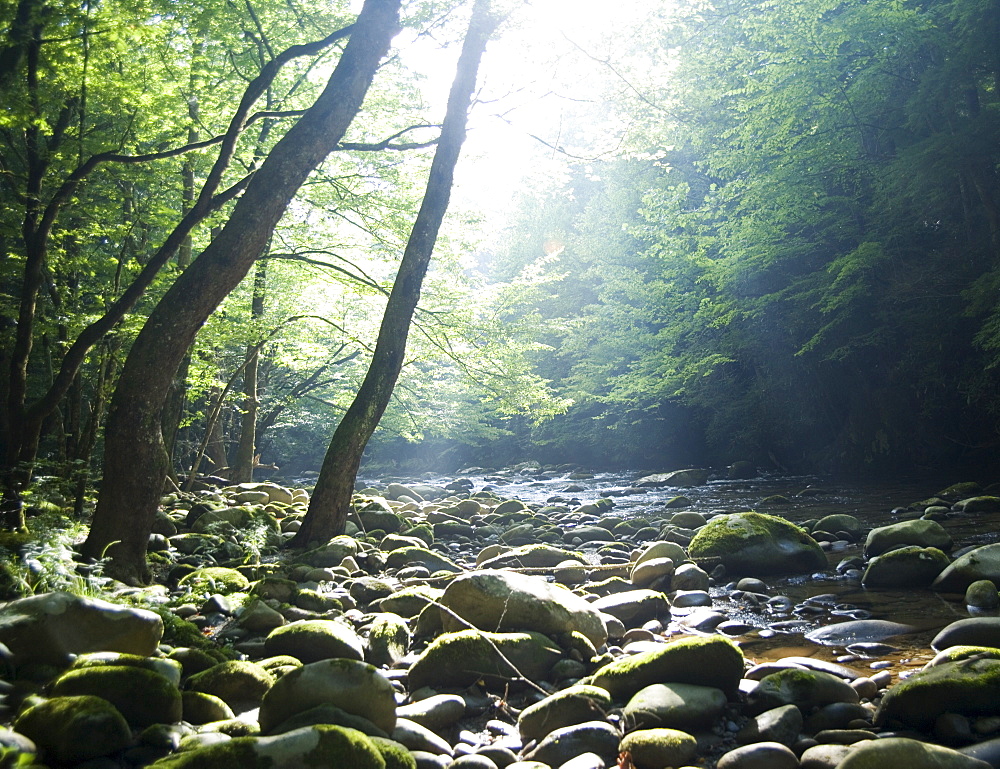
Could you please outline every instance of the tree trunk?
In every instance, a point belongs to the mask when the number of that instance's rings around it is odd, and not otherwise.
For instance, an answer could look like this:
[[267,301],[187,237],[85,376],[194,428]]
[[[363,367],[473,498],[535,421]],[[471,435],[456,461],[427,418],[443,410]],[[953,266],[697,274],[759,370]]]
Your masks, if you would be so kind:
[[446,113],[422,203],[412,230],[386,307],[369,370],[353,402],[336,429],[322,466],[307,514],[292,541],[293,546],[303,547],[326,540],[344,530],[356,476],[364,450],[388,404],[403,363],[409,328],[439,229],[448,206],[455,168],[465,136],[468,112],[475,88],[479,64],[487,42],[499,21],[490,13],[489,0],[476,0],[449,97]]
[[[233,482],[249,482],[253,480],[254,461],[256,450],[255,442],[259,407],[258,390],[258,373],[260,350],[257,345],[248,345],[243,378],[243,386],[244,396],[240,436],[231,476]],[[264,315],[267,279],[266,272],[266,260],[257,262],[251,308],[251,317],[254,322]]]
[[361,106],[368,89],[397,29],[400,0],[366,0],[342,55],[325,88],[314,104],[275,146],[251,180],[222,231],[192,264],[182,273],[153,310],[132,346],[110,405],[105,437],[104,481],[89,535],[83,546],[83,555],[92,558],[108,556],[107,574],[133,584],[150,580],[145,558],[148,539],[168,465],[160,430],[161,413],[173,375],[207,317],[247,274],[299,187],[340,141]]

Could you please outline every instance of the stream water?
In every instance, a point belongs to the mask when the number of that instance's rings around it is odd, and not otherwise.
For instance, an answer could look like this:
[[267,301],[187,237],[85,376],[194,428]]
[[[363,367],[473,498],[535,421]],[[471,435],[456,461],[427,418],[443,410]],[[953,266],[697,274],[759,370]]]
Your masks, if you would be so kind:
[[[765,578],[769,596],[785,596],[788,600],[754,605],[720,584],[712,587],[713,608],[754,628],[736,638],[747,657],[760,662],[791,656],[809,656],[832,661],[836,659],[859,669],[888,669],[899,675],[919,668],[934,656],[929,644],[935,633],[950,622],[971,616],[961,597],[920,589],[895,590],[863,588],[857,575],[839,573],[836,568],[844,559],[862,558],[863,540],[855,544],[840,543],[828,553],[829,569],[823,572]],[[681,493],[693,502],[687,509],[705,514],[756,510],[777,514],[797,524],[835,513],[853,514],[869,529],[914,516],[899,510],[961,479],[922,477],[883,483],[848,483],[812,476],[772,476],[746,480],[715,480],[694,488],[630,489],[639,474],[601,473],[589,478],[572,478],[562,473],[543,473],[524,470],[495,473],[475,472],[461,474],[472,482],[474,489],[491,488],[502,496],[540,505],[554,497],[585,502],[609,496],[616,502],[609,515],[658,519],[676,511],[663,509],[666,502]],[[817,644],[804,637],[809,630],[846,620],[872,618],[914,625],[919,631],[889,639],[884,646],[860,652]],[[952,515],[942,522],[955,541],[953,550],[1000,541],[1000,514]],[[761,507],[761,501],[773,495],[787,496],[789,502],[778,507]],[[445,485],[455,478],[424,475],[420,482]]]

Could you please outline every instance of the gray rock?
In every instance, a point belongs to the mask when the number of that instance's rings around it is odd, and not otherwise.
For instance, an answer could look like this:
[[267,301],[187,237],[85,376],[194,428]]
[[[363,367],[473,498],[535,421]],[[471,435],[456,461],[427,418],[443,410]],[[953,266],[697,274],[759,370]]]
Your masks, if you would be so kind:
[[665,616],[669,616],[670,606],[666,596],[658,591],[646,589],[636,589],[601,597],[589,605],[598,611],[616,617],[628,626],[639,624],[647,620]]
[[756,713],[789,704],[793,704],[804,710],[836,702],[858,703],[859,699],[857,692],[844,680],[831,674],[818,671],[790,668],[773,673],[762,678],[748,697],[747,701],[749,710]]
[[996,584],[1000,584],[1000,542],[976,548],[962,555],[944,569],[931,586],[933,590],[942,592],[963,593],[973,581],[990,580]]
[[946,552],[951,549],[953,542],[952,538],[942,526],[935,521],[924,519],[914,519],[873,529],[869,532],[864,548],[864,554],[868,557],[874,557],[900,546],[933,547]]
[[393,732],[396,719],[396,706],[393,685],[374,667],[369,664],[349,659],[328,659],[299,667],[280,677],[263,698],[259,713],[260,730],[266,734],[292,716],[315,706],[330,704],[367,719],[387,733]]
[[661,541],[656,541],[649,544],[638,557],[635,562],[637,566],[648,560],[660,558],[667,558],[673,561],[674,565],[678,566],[686,560],[687,555],[683,547],[673,542]]
[[777,742],[761,742],[734,749],[723,755],[716,764],[716,769],[799,769],[799,761],[795,754],[787,747]]
[[664,557],[648,559],[635,565],[632,569],[629,580],[637,587],[646,587],[658,580],[671,577],[674,572],[674,562],[669,558]]
[[397,716],[422,725],[434,731],[438,731],[453,725],[465,715],[466,709],[466,702],[461,696],[450,694],[438,694],[397,707]]
[[887,767],[906,767],[906,769],[992,769],[991,765],[985,762],[941,746],[912,739],[895,737],[872,740],[856,745],[838,765],[837,769],[883,769]]
[[345,558],[354,556],[358,553],[359,547],[355,539],[346,535],[338,535],[325,544],[319,547],[302,554],[298,559],[303,563],[319,568],[338,566]]
[[798,741],[803,725],[803,718],[802,711],[795,705],[789,704],[760,713],[747,723],[737,734],[737,741],[742,745],[763,742],[775,742],[791,747]]
[[700,590],[707,591],[710,585],[710,578],[707,572],[706,572],[694,563],[687,562],[677,565],[671,581],[671,590]]
[[442,571],[453,573],[459,573],[465,570],[445,556],[431,550],[421,547],[402,547],[389,552],[386,559],[386,565],[390,568],[400,569],[405,567],[417,565],[425,567],[432,573]]
[[966,590],[966,605],[977,609],[986,610],[994,610],[1000,607],[1000,595],[997,590],[996,584],[990,580],[983,579],[973,582]]
[[614,764],[617,760],[621,736],[613,726],[605,721],[591,721],[554,730],[550,733],[532,750],[524,757],[528,760],[540,762],[556,768],[582,753],[589,752],[597,754],[607,764]]
[[725,693],[718,688],[679,683],[653,684],[642,689],[630,699],[623,710],[626,722],[637,728],[663,727],[691,731],[710,727],[723,713],[727,700]]
[[398,615],[386,612],[377,613],[369,626],[367,648],[365,652],[365,660],[379,667],[384,666],[390,667],[400,661],[408,652],[411,635],[406,619]]
[[101,651],[114,651],[145,656],[154,654],[163,633],[163,624],[159,615],[148,610],[128,608],[100,600],[80,597],[67,593],[58,592],[37,595],[13,601],[0,608],[0,642],[10,650],[17,664],[36,663],[63,666],[68,664],[70,655]]
[[553,567],[567,561],[574,561],[582,564],[586,564],[584,557],[578,553],[542,543],[537,543],[514,548],[485,559],[481,562],[477,562],[477,567],[484,569],[496,569],[516,567],[521,568],[538,568]]
[[974,617],[955,621],[943,628],[934,638],[931,643],[932,650],[939,651],[955,646],[973,646],[1000,647],[1000,617]]
[[430,729],[422,725],[404,718],[397,718],[395,727],[390,738],[403,745],[410,750],[418,750],[451,756],[453,752],[449,743]]
[[548,634],[555,634],[579,631],[596,646],[602,645],[607,639],[607,630],[598,613],[599,608],[561,586],[549,583],[543,578],[496,570],[475,571],[456,578],[448,585],[439,602],[451,612],[442,610],[441,621],[446,632],[467,627],[452,616],[451,611],[478,629],[494,632],[506,630],[528,630]]
[[831,646],[846,646],[851,644],[881,641],[896,636],[917,632],[918,628],[914,626],[883,620],[853,620],[845,622],[837,623],[806,632],[805,638],[815,643]]
[[665,486],[684,487],[690,487],[703,485],[707,482],[709,474],[708,470],[694,469],[686,469],[664,473],[654,474],[645,476],[636,481],[633,485],[639,488],[656,488]]
[[800,769],[835,769],[846,756],[851,752],[852,748],[846,745],[823,744],[810,747],[800,755]]
[[691,541],[688,550],[692,558],[718,558],[731,576],[758,576],[781,573],[804,572],[827,568],[827,559],[819,544],[802,529],[779,517],[751,512],[717,516],[698,532]]

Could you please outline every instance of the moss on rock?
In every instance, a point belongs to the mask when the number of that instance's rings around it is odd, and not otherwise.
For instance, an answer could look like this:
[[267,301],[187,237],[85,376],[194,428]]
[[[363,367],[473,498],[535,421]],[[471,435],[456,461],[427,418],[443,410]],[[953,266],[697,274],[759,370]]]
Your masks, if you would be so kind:
[[817,542],[801,528],[779,517],[753,512],[719,515],[703,527],[689,543],[688,552],[693,559],[720,559],[731,576],[744,575],[756,576],[770,574],[810,571],[827,567],[826,556]]

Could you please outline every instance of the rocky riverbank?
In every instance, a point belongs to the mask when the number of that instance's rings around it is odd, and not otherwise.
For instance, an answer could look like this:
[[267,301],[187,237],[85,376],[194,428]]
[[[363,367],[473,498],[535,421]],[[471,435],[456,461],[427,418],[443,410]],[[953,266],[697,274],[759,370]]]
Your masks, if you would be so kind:
[[[232,767],[564,769],[717,767],[721,769],[819,769],[1000,767],[1000,545],[963,546],[952,541],[955,521],[1000,512],[1000,498],[972,484],[959,484],[897,511],[895,523],[874,528],[845,511],[794,526],[779,515],[738,510],[698,512],[680,494],[654,513],[621,516],[609,498],[575,499],[570,477],[562,494],[530,505],[461,478],[440,485],[387,483],[360,490],[347,533],[304,553],[280,548],[301,523],[308,492],[265,483],[166,497],[149,548],[162,583],[140,592],[108,584],[108,595],[128,607],[59,592],[37,595],[0,606],[4,709],[11,728],[0,732],[3,766],[189,769]],[[957,618],[930,638],[926,665],[900,669],[899,643],[926,628],[841,608],[829,594],[794,601],[768,584],[786,574],[825,574],[875,590],[902,588],[946,597]],[[790,630],[816,614],[830,620],[805,634],[817,652],[756,660],[755,643]],[[698,485],[699,475],[639,478],[635,484]],[[762,624],[733,608],[746,607]]]

